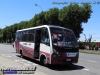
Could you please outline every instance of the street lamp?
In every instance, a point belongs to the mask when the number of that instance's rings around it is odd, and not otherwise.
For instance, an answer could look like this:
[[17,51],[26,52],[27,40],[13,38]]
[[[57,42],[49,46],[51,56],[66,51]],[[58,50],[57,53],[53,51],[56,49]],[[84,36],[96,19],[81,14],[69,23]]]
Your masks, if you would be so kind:
[[43,24],[43,10],[39,5],[35,4],[35,6],[39,6],[41,8],[42,12],[42,26]]

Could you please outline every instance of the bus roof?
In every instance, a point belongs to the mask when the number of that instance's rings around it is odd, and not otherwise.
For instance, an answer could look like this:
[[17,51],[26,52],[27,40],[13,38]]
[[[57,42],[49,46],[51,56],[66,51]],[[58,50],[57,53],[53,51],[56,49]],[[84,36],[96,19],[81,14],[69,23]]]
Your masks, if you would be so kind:
[[54,27],[66,29],[70,30],[70,29],[63,27],[55,25],[43,25],[39,26],[28,28],[23,29],[19,30],[17,30],[17,32],[20,31],[28,30],[33,29],[35,29],[43,27]]

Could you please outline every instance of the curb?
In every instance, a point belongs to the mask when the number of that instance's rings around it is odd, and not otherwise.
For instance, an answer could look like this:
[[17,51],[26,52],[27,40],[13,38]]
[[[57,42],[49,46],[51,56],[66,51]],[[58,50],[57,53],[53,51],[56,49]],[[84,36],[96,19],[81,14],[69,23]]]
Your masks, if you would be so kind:
[[[0,55],[0,61],[1,59],[0,66],[13,67],[19,67],[23,64],[15,62],[10,59],[7,58]],[[17,75],[48,75],[44,73],[38,70],[37,71],[37,66],[34,68],[36,68],[36,72],[35,70],[34,74],[26,74],[28,73],[24,74],[18,74]],[[0,75],[11,75],[11,74],[7,74],[3,74],[2,70],[0,68]],[[7,62],[8,62],[9,60],[9,63],[4,63]],[[13,75],[16,75],[16,74],[12,74]],[[15,65],[12,65],[13,64]],[[26,65],[26,67],[27,67],[27,66]]]

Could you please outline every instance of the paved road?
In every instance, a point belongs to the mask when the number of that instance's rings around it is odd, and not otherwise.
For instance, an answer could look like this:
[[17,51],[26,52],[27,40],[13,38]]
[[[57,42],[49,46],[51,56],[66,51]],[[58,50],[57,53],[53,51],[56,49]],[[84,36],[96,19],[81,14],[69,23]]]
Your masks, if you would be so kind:
[[15,49],[10,45],[8,45],[0,44],[0,55],[17,63],[19,63],[25,66],[28,66],[37,65],[37,71],[41,73],[41,75],[100,75],[100,55],[88,54],[80,53],[79,61],[78,64],[73,65],[69,66],[55,66],[47,67],[40,65],[38,61],[34,61],[31,59],[25,58],[21,58],[20,55],[15,53]]

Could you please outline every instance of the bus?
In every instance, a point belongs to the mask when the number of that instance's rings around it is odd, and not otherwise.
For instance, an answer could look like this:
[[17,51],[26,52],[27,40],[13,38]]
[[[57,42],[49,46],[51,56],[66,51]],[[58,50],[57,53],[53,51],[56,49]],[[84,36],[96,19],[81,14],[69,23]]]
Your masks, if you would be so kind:
[[40,61],[41,63],[45,65],[49,64],[54,65],[65,65],[78,63],[79,53],[79,47],[77,41],[77,39],[73,31],[67,28],[59,26],[51,25],[43,25],[41,26],[34,27],[18,30],[16,31],[15,44],[16,53],[19,53],[23,58],[23,56],[36,60]]

